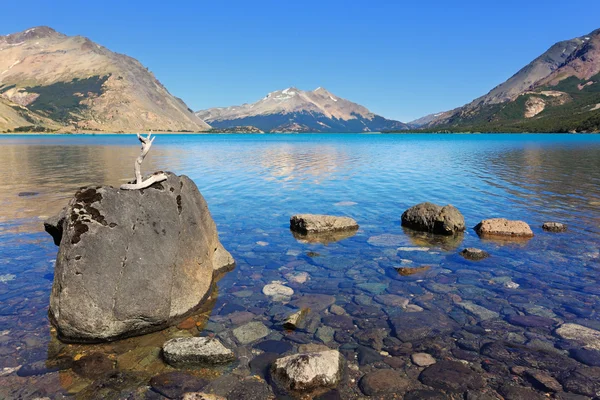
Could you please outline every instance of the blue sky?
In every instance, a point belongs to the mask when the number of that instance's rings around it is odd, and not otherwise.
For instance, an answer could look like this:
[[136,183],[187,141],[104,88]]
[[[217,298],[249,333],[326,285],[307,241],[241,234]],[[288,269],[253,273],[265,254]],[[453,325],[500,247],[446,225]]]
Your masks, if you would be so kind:
[[364,105],[385,117],[408,121],[430,113],[447,110],[462,105],[483,94],[509,77],[556,42],[585,34],[600,27],[600,1],[589,1],[577,8],[555,0],[503,1],[470,0],[460,1],[336,1],[321,0],[285,1],[218,1],[100,0],[94,1],[31,0],[3,2],[0,34],[6,34],[45,24],[69,35],[83,35],[115,51],[135,57],[148,67],[173,94],[182,98],[194,110],[256,101],[268,92],[292,86],[311,90],[321,86],[340,96]]

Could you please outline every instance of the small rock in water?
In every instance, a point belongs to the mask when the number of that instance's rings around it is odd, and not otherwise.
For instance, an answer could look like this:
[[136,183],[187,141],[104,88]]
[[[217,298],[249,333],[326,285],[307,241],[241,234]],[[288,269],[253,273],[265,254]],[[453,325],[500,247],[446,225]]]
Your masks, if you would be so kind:
[[404,308],[408,305],[409,301],[408,299],[397,295],[389,294],[385,294],[383,295],[379,295],[375,296],[375,301],[384,305],[389,306]]
[[293,289],[283,285],[279,283],[271,283],[264,286],[262,292],[267,296],[272,297],[274,301],[285,301],[293,295],[294,291]]
[[489,253],[480,249],[474,248],[464,248],[466,249],[462,250],[460,254],[466,259],[476,261],[478,261],[486,258],[489,257]]
[[451,235],[465,230],[465,224],[464,217],[457,208],[451,205],[447,205],[442,207],[432,203],[426,202],[414,206],[405,211],[402,215],[401,220],[402,225],[411,229],[419,231],[428,232],[436,234]]
[[163,346],[163,354],[166,361],[172,366],[201,365],[210,365],[226,363],[235,359],[233,352],[227,348],[216,338],[202,337],[192,337],[190,338],[177,338],[167,341]]
[[367,374],[362,377],[359,383],[359,387],[364,394],[368,396],[375,396],[393,393],[395,394],[403,392],[410,386],[410,380],[405,377],[401,372],[390,369],[382,369],[367,373]]
[[427,385],[437,389],[441,389],[451,392],[463,392],[469,389],[478,389],[483,387],[485,383],[480,374],[470,369],[460,362],[450,361],[442,361],[434,364],[423,371],[419,377],[420,381]]
[[300,323],[301,324],[309,310],[310,309],[304,308],[290,315],[284,320],[283,327],[286,329],[290,330],[294,330],[299,327]]
[[290,218],[290,230],[304,234],[311,233],[318,233],[351,230],[357,230],[359,226],[353,218],[324,215],[308,214],[298,214],[300,215],[295,215]]
[[73,362],[72,370],[80,376],[90,379],[94,379],[99,377],[114,369],[116,363],[106,355],[101,353],[91,353],[93,354],[86,355]]
[[16,275],[12,274],[3,274],[5,275],[0,275],[0,283],[6,283],[15,279],[16,277]]
[[428,271],[432,267],[428,266],[423,266],[421,267],[414,267],[416,268],[404,267],[396,268],[396,270],[400,276],[409,276]]
[[29,192],[25,191],[27,192],[20,192],[18,193],[18,197],[29,197],[36,196],[40,193],[36,192]]
[[309,278],[311,276],[306,272],[300,272],[296,273],[289,273],[285,275],[285,278],[290,282],[301,284],[305,283]]
[[253,342],[266,336],[271,332],[264,324],[258,321],[253,321],[241,326],[234,329],[233,332],[234,337],[242,344],[247,344]]
[[562,386],[558,381],[548,374],[542,371],[536,370],[526,370],[525,373],[526,377],[535,384],[542,387],[547,391],[554,392],[562,392],[563,390]]
[[490,236],[491,237],[497,236],[502,237],[519,237],[526,238],[533,237],[534,235],[530,227],[526,222],[515,220],[509,220],[502,218],[495,218],[483,220],[474,228],[477,234],[482,237]]
[[166,397],[171,399],[183,397],[184,393],[191,392],[198,392],[208,384],[207,380],[195,376],[187,373],[176,371],[164,373],[151,378],[149,383],[154,391]]
[[335,387],[339,382],[342,374],[343,362],[343,357],[338,351],[334,350],[306,353],[301,353],[277,359],[273,364],[271,369],[272,375],[278,382],[282,386],[288,390],[304,392],[318,389]]
[[421,367],[426,367],[432,365],[436,363],[436,361],[430,354],[424,353],[415,353],[411,355],[411,359],[414,364]]
[[498,318],[500,314],[496,312],[468,301],[462,301],[464,302],[457,303],[457,305],[475,316],[481,320],[484,321],[491,319]]
[[504,283],[504,286],[509,289],[516,289],[520,287],[520,285],[512,281],[509,281]]
[[341,307],[335,304],[332,304],[329,310],[330,312],[331,313],[335,315],[342,315],[346,314],[345,310]]
[[596,350],[600,350],[600,331],[595,330],[581,325],[570,323],[565,323],[555,330],[556,335],[565,340],[571,340],[583,344],[585,348]]
[[324,343],[328,343],[332,342],[334,338],[335,330],[332,328],[328,326],[323,326],[318,328],[315,334],[316,337]]
[[556,222],[545,222],[542,226],[543,230],[545,231],[558,233],[561,232],[565,232],[567,229],[567,225],[562,223]]
[[226,398],[218,395],[199,392],[189,392],[184,394],[182,400],[226,400]]
[[396,250],[398,251],[401,252],[426,252],[430,250],[429,248],[425,247],[400,247]]

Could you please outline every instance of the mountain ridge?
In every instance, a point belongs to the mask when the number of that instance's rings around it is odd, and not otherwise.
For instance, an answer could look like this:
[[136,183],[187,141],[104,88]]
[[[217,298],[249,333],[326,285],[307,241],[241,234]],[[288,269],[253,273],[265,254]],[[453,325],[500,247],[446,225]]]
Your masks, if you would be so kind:
[[245,103],[238,106],[218,107],[197,111],[196,115],[216,128],[227,128],[233,126],[251,125],[265,132],[369,132],[387,129],[408,129],[408,125],[401,122],[387,119],[371,112],[365,107],[335,95],[322,87],[309,91],[300,90],[294,87],[284,89],[271,92],[261,99],[254,103]]
[[[589,34],[554,44],[546,51],[524,67],[506,81],[497,86],[486,94],[461,107],[431,116],[426,116],[412,122],[416,128],[428,131],[491,131],[495,132],[508,131],[532,131],[536,132],[551,131],[563,132],[572,131],[596,131],[600,130],[600,102],[595,93],[600,80],[600,28]],[[566,80],[574,84],[563,84]]]
[[[83,36],[67,36],[49,27],[41,26],[0,37],[0,96],[9,107],[21,106],[34,124],[57,131],[93,131],[134,132],[146,130],[165,131],[203,131],[211,127],[196,116],[182,100],[172,95],[152,73],[137,60],[129,56],[113,52]],[[15,118],[5,118],[0,113],[0,130],[23,128]]]

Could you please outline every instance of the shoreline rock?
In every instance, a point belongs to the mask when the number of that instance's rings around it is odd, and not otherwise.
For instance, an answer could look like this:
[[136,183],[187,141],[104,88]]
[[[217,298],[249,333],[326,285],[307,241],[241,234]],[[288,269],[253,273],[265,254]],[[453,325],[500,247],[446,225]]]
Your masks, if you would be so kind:
[[89,187],[79,190],[63,211],[45,224],[46,229],[60,245],[55,267],[54,281],[50,299],[49,317],[61,340],[72,342],[98,342],[115,340],[160,330],[176,323],[199,308],[210,295],[215,275],[233,266],[233,259],[220,243],[215,225],[205,200],[194,183],[187,177],[167,173],[167,180],[141,190],[122,190],[107,186]]
[[465,224],[464,217],[457,208],[451,205],[441,206],[428,202],[424,202],[411,207],[404,212],[401,217],[401,222],[402,226],[418,231],[427,232],[444,235],[452,235],[465,230]]

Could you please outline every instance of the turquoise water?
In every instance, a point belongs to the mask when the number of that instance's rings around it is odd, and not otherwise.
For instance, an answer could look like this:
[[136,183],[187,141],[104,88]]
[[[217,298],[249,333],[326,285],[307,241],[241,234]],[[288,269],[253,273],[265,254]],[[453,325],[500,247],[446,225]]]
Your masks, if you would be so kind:
[[[355,381],[376,368],[396,368],[415,382],[415,390],[427,388],[417,379],[421,369],[410,362],[410,352],[428,352],[438,359],[466,360],[481,371],[490,355],[475,349],[466,350],[455,343],[475,335],[490,341],[508,341],[539,351],[543,345],[574,362],[569,355],[575,345],[558,340],[552,329],[567,321],[599,329],[597,310],[600,306],[598,283],[600,228],[600,135],[381,135],[313,134],[309,135],[159,135],[143,166],[144,171],[169,170],[192,177],[206,198],[223,243],[237,261],[237,267],[219,282],[219,297],[210,314],[196,318],[199,326],[109,345],[93,346],[65,346],[54,339],[46,316],[56,248],[42,228],[43,219],[58,212],[79,187],[87,185],[118,185],[131,178],[133,161],[139,152],[136,137],[125,135],[65,136],[0,136],[0,302],[0,368],[29,368],[38,361],[46,368],[31,375],[7,370],[0,378],[0,398],[77,394],[84,399],[103,377],[88,377],[75,372],[70,362],[55,362],[95,351],[109,356],[119,370],[138,374],[123,391],[146,385],[150,377],[170,370],[155,352],[168,335],[212,333],[226,340],[228,331],[251,320],[259,320],[272,330],[271,335],[245,347],[231,342],[239,354],[261,355],[261,340],[289,344],[293,353],[301,343],[319,343],[341,349],[348,360],[347,383],[337,394],[346,399],[362,395]],[[412,233],[400,227],[400,216],[406,208],[423,201],[454,205],[464,214],[469,229],[484,218],[501,217],[528,221],[536,236],[528,242],[506,243],[483,241],[470,229],[461,237],[449,240]],[[318,213],[351,216],[361,225],[356,236],[326,244],[298,242],[289,231],[289,216],[299,213]],[[407,299],[424,318],[437,312],[450,316],[457,325],[453,331],[416,340],[400,341],[392,323],[399,307],[382,304],[377,294],[393,294]],[[301,295],[331,295],[355,327],[343,328],[327,309],[312,312],[306,327],[290,333],[277,328],[277,315],[293,309],[294,300]],[[299,272],[309,273],[307,283],[288,283],[295,291],[292,303],[273,302],[261,293],[263,285]],[[265,375],[241,361],[224,371],[201,371],[202,377]],[[549,318],[554,324],[534,327],[509,323],[511,314]],[[466,261],[456,253],[467,246],[486,250],[493,256],[478,263]],[[489,388],[502,391],[490,375],[511,380],[510,361],[493,359],[507,368],[485,372]],[[474,303],[497,314],[491,321],[460,306],[460,302]],[[568,232],[554,235],[541,231],[546,220],[567,223]],[[398,275],[396,267],[430,267],[426,272],[409,276]],[[124,356],[133,349],[141,349],[133,361]],[[342,332],[329,339],[327,326]],[[365,347],[378,353],[365,361]],[[531,389],[533,384],[524,380],[518,384]],[[519,288],[507,289],[506,282],[516,283]],[[364,339],[364,331],[380,339]],[[414,251],[423,246],[430,251]]]

